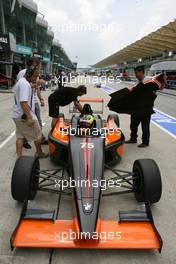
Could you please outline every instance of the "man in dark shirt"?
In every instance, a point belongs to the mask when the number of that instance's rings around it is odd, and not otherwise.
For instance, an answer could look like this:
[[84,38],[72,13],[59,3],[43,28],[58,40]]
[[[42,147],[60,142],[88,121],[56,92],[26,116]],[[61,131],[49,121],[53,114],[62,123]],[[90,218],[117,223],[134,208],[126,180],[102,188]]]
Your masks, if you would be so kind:
[[137,143],[137,139],[138,135],[137,136],[138,128],[138,127],[141,122],[142,132],[142,143],[137,147],[143,148],[149,146],[150,132],[150,124],[151,116],[154,112],[153,110],[154,102],[157,96],[155,91],[162,89],[163,87],[160,83],[155,80],[144,81],[145,76],[144,71],[144,66],[139,66],[135,68],[135,73],[136,77],[138,80],[138,84],[130,89],[130,90],[133,94],[133,103],[136,99],[137,111],[134,111],[131,115],[131,122],[130,126],[131,132],[131,136],[129,140],[125,143],[130,144]]
[[59,107],[68,105],[73,102],[74,102],[75,107],[81,112],[82,111],[82,107],[77,98],[79,96],[81,96],[87,93],[87,88],[83,85],[81,85],[77,88],[69,87],[61,87],[61,88],[56,90],[55,92],[50,95],[48,99],[49,107],[49,116],[53,118],[52,123],[52,127],[54,127],[57,121],[59,114]]

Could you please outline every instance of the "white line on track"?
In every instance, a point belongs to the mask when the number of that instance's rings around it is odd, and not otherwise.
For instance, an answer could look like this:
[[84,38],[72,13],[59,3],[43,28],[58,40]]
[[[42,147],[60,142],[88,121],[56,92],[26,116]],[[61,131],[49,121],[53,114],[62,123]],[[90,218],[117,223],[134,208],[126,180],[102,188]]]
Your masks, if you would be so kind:
[[156,108],[153,109],[160,113],[172,119],[175,119],[176,121],[176,118],[170,115],[165,113],[166,112],[163,112],[160,110]]
[[[15,131],[13,131],[0,145],[0,149],[2,149],[15,135]],[[42,124],[43,128],[46,124],[44,121]]]
[[162,127],[154,121],[152,120],[151,122],[155,125],[160,129],[162,130],[169,135],[175,139],[176,139],[176,136],[174,135],[170,132],[169,131]]
[[[166,133],[175,139],[176,139],[176,136],[172,133],[158,124],[158,123],[153,120],[151,120],[151,122]],[[174,120],[176,120],[176,118],[170,115],[169,115],[162,111],[158,109],[154,108],[155,111],[165,116]]]
[[14,137],[15,133],[15,131],[13,131],[0,145],[0,149],[1,149]]

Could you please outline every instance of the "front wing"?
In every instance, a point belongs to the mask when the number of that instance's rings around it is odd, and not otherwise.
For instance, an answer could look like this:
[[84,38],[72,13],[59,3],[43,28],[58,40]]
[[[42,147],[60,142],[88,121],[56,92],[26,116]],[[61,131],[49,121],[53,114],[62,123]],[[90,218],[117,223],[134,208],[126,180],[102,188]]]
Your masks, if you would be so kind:
[[53,220],[52,217],[49,219],[35,217],[35,212],[32,217],[34,218],[28,217],[21,219],[11,238],[11,244],[12,248],[67,248],[100,249],[156,249],[161,251],[163,242],[153,222],[146,219],[140,220],[136,216],[131,218],[124,216],[119,221],[103,220],[98,219],[97,223],[96,232],[89,239],[85,238],[88,234],[83,234],[79,233],[79,226],[76,218],[72,220]]

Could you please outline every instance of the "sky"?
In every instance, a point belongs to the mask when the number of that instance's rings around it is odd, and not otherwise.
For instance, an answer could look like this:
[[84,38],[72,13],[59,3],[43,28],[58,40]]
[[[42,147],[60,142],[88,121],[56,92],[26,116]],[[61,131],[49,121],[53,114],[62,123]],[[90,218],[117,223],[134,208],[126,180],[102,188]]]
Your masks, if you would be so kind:
[[162,26],[176,19],[176,0],[126,0],[122,1],[116,0],[34,0],[38,5],[39,12],[43,14],[45,18],[48,22],[55,34],[55,38],[59,40],[71,60],[78,62],[78,67],[86,67],[94,64],[131,43],[139,39]]

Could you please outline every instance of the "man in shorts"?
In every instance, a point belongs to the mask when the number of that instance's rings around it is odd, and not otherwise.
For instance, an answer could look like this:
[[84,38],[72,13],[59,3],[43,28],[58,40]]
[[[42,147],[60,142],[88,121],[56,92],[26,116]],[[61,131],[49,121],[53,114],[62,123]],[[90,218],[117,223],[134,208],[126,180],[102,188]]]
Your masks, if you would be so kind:
[[[45,106],[45,102],[40,90],[40,88],[45,82],[44,80],[37,78],[36,83],[32,85],[33,91],[34,91],[35,109],[35,113],[38,119],[41,129],[42,131],[42,123],[40,111],[40,106],[44,107]],[[25,76],[27,69],[30,69],[34,68],[39,69],[40,67],[40,61],[38,58],[32,57],[27,61],[27,68],[20,71],[17,76],[17,81],[21,80],[19,79]],[[23,147],[27,149],[31,149],[31,146],[25,138],[24,137],[23,143]],[[49,144],[46,138],[42,132],[41,143],[43,145]],[[40,100],[40,105],[39,103]]]
[[37,71],[35,67],[31,69],[27,69],[26,72],[25,77],[20,78],[20,79],[16,84],[14,88],[14,99],[13,114],[12,116],[16,126],[16,148],[17,156],[20,157],[22,156],[23,144],[23,139],[25,138],[29,141],[34,141],[34,142],[36,149],[36,155],[40,158],[46,158],[48,155],[43,152],[41,146],[41,129],[39,123],[35,114],[35,103],[33,93],[33,91],[31,87],[31,84],[36,82],[37,79],[39,74],[38,69]]
[[58,119],[59,113],[59,107],[68,105],[73,102],[74,102],[75,107],[81,112],[82,111],[82,107],[77,98],[79,96],[81,96],[87,93],[87,89],[84,85],[80,85],[78,88],[68,87],[63,87],[57,90],[49,96],[48,100],[49,106],[49,116],[53,118],[52,123],[52,127],[54,127]]

